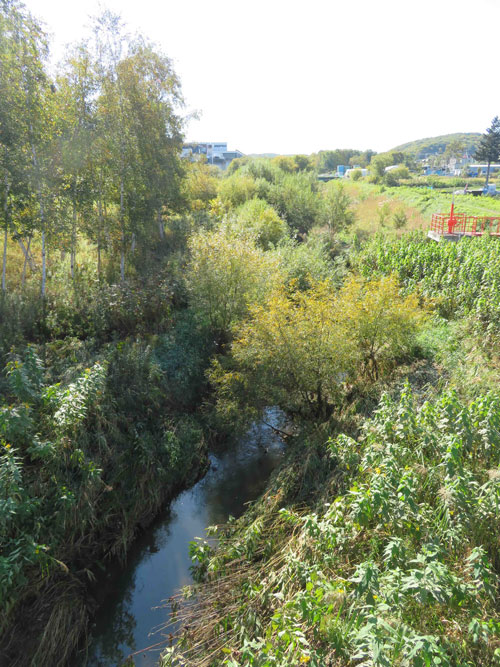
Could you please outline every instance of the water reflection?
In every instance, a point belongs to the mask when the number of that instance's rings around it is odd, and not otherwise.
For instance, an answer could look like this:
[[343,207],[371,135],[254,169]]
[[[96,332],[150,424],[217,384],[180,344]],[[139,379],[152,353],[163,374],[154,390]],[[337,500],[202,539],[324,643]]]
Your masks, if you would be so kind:
[[[125,570],[108,573],[104,600],[97,615],[89,655],[82,663],[94,667],[119,665],[132,653],[162,641],[161,633],[151,634],[152,630],[161,627],[168,619],[168,611],[161,603],[191,581],[188,545],[195,538],[204,536],[206,526],[225,522],[229,515],[240,516],[248,501],[256,499],[264,489],[268,477],[281,458],[283,451],[282,441],[271,428],[263,424],[255,424],[236,447],[219,456],[211,455],[211,469],[203,479],[190,489],[182,493],[148,531],[133,544]],[[134,659],[137,665],[155,665],[162,649],[156,650],[138,654]],[[276,410],[268,410],[266,421],[279,428],[284,422],[283,415]]]

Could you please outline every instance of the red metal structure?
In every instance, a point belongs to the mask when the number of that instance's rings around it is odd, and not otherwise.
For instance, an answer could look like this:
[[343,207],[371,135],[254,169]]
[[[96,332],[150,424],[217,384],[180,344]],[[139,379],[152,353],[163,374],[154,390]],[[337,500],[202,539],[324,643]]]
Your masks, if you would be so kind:
[[500,237],[500,216],[474,216],[454,212],[454,203],[452,203],[450,214],[433,214],[431,222],[431,232],[439,236],[451,235],[464,236],[481,236],[485,233],[495,236]]

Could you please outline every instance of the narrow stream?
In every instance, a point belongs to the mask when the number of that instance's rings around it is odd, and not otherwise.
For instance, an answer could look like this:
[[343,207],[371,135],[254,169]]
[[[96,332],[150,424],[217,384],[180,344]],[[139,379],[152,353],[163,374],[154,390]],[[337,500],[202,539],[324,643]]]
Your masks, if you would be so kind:
[[[246,503],[256,499],[263,491],[270,474],[280,461],[283,454],[283,443],[279,436],[267,425],[255,423],[247,434],[220,456],[210,455],[211,468],[204,478],[191,488],[180,494],[171,505],[133,545],[125,568],[118,572],[109,572],[104,587],[106,594],[95,621],[88,658],[84,665],[99,667],[120,665],[130,654],[162,641],[161,631],[153,633],[168,620],[168,609],[161,604],[181,587],[191,583],[188,545],[196,537],[204,537],[206,526],[225,522],[230,515],[237,517],[243,513]],[[148,667],[157,663],[160,653],[159,648],[134,656],[135,665]],[[285,423],[284,415],[274,409],[269,409],[265,417],[267,422],[278,428]]]

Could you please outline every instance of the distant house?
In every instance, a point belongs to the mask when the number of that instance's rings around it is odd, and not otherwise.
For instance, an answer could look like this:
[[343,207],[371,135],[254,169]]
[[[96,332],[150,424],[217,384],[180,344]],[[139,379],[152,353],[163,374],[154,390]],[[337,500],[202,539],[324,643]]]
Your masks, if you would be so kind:
[[183,145],[181,156],[192,161],[198,159],[202,156],[205,156],[208,163],[217,166],[225,170],[232,160],[245,156],[242,152],[238,150],[228,151],[227,146],[227,142],[191,142]]
[[346,170],[345,174],[345,178],[351,178],[352,174],[357,171],[361,173],[362,177],[366,177],[368,174],[368,169],[359,167],[354,167]]
[[[486,174],[488,168],[488,164],[471,164],[467,166],[468,176],[475,177],[481,176]],[[490,174],[500,170],[500,164],[495,164],[491,163],[490,166]]]

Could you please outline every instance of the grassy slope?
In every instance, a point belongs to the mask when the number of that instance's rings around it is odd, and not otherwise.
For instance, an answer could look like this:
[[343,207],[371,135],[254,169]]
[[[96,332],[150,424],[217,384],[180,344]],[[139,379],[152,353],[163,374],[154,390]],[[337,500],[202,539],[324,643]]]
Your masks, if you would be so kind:
[[[361,182],[354,183],[346,182],[345,186],[354,203],[353,207],[356,214],[356,221],[353,228],[371,234],[382,232],[399,236],[409,231],[420,229],[427,230],[430,226],[430,221],[433,213],[446,213],[450,210],[453,194],[425,187],[419,188],[401,186],[392,188]],[[473,215],[500,215],[500,199],[489,197],[457,196],[455,198],[455,211]],[[404,211],[409,222],[400,230],[395,229],[393,215],[398,211]],[[388,212],[385,224],[381,224],[380,214],[383,206]]]
[[425,138],[402,144],[390,150],[395,151],[401,151],[416,156],[417,158],[423,154],[441,153],[445,150],[447,145],[453,141],[463,141],[466,147],[469,151],[473,151],[476,147],[480,137],[480,133],[456,133],[452,134],[442,135],[435,137]]

